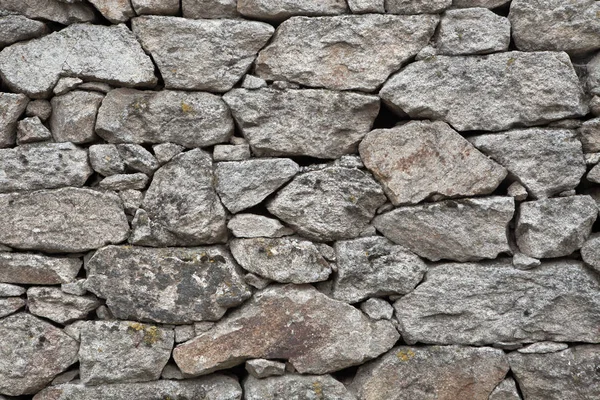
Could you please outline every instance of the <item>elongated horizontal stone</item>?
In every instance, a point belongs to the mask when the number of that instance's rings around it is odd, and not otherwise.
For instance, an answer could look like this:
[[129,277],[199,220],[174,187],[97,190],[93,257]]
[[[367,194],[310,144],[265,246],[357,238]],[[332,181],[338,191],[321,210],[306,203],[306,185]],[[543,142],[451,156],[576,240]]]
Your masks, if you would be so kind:
[[452,5],[452,0],[385,0],[385,9],[388,13],[399,14],[434,14],[443,12],[447,8]]
[[21,14],[29,18],[54,21],[65,25],[80,22],[92,22],[96,19],[94,14],[94,10],[92,6],[81,2],[54,0],[46,0],[42,1],[36,0],[2,0],[2,10],[11,13]]
[[81,319],[85,319],[89,313],[101,305],[100,301],[96,297],[91,295],[81,296],[64,293],[60,288],[52,287],[32,287],[27,290],[28,309],[32,314],[49,319],[60,324],[65,324],[74,320]]
[[115,193],[103,193],[89,189],[63,188],[52,190],[42,190],[33,192],[0,194],[0,243],[16,248],[56,252],[79,252],[98,248],[110,243],[118,243],[128,239],[129,227],[120,198]]
[[254,19],[270,21],[282,21],[292,16],[298,15],[313,16],[333,15],[344,14],[349,10],[345,0],[305,0],[300,2],[292,0],[237,0],[237,10],[242,15]]
[[0,252],[0,282],[27,284],[53,285],[72,282],[78,274],[82,264],[81,259],[72,257],[54,257],[36,254],[24,253]]
[[597,328],[600,321],[600,286],[593,272],[577,261],[571,260],[544,262],[539,267],[526,271],[515,269],[509,259],[477,264],[473,263],[462,264],[454,263],[437,265],[428,271],[424,282],[412,292],[397,301],[394,305],[403,339],[408,343],[464,344],[481,345],[503,342],[514,343],[528,343],[545,340],[556,341],[600,343],[600,333]]
[[246,400],[268,400],[291,399],[319,399],[320,396],[323,399],[328,398],[338,400],[355,400],[354,395],[340,382],[329,375],[306,375],[288,374],[283,376],[269,377],[260,380],[250,375],[244,382],[244,391]]
[[25,306],[26,304],[25,300],[20,297],[0,297],[0,319],[14,313]]
[[[28,18],[22,15],[8,15],[6,16],[0,17],[0,29],[3,33],[2,39],[0,37],[0,47],[4,47],[13,43],[38,37],[47,32],[47,27],[43,22]],[[3,7],[5,6],[3,2]]]

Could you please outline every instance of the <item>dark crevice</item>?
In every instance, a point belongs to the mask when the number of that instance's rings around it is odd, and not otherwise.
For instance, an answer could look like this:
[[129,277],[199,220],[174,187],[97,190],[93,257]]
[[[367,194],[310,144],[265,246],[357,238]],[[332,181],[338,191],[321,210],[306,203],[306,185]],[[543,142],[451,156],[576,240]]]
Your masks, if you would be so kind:
[[373,129],[387,129],[392,128],[404,119],[395,113],[387,106],[382,102],[380,108],[379,112],[373,123]]
[[504,17],[508,17],[510,9],[510,1],[505,4],[501,6],[500,6],[490,10],[500,16]]

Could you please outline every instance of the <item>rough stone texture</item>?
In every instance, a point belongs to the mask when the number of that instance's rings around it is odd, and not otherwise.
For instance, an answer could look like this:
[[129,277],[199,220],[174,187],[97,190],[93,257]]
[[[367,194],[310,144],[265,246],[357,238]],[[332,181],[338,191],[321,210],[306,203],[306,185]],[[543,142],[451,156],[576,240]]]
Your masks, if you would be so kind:
[[523,354],[515,351],[509,354],[510,365],[521,390],[527,400],[540,400],[576,398],[591,399],[600,396],[600,386],[598,382],[596,370],[600,359],[600,348],[596,345],[580,345],[556,353],[540,354]]
[[121,22],[125,22],[136,15],[129,0],[89,0],[102,15],[112,23],[115,24]]
[[397,14],[434,14],[442,12],[452,4],[452,0],[385,0],[385,8],[388,13]]
[[273,400],[286,399],[290,400],[315,399],[356,400],[355,396],[349,392],[347,388],[340,382],[329,375],[305,375],[289,374],[284,376],[270,377],[264,379],[260,379],[250,376],[244,381],[244,396],[246,400]]
[[578,130],[579,137],[582,143],[584,153],[596,152],[600,152],[600,118],[594,118],[583,122],[582,126]]
[[392,306],[386,301],[382,299],[376,298],[370,298],[361,304],[361,310],[372,319],[391,319],[394,311]]
[[437,53],[443,55],[458,55],[483,54],[509,50],[511,26],[508,19],[484,8],[469,8],[469,9],[447,10],[440,22],[436,37],[436,43]]
[[115,145],[109,144],[100,144],[96,145],[89,146],[89,160],[93,170],[104,176],[109,176],[125,172],[125,165]]
[[54,87],[53,92],[56,96],[62,95],[76,88],[83,83],[83,80],[79,78],[65,77],[61,77],[58,81]]
[[25,114],[29,117],[38,117],[42,121],[46,121],[50,117],[52,110],[51,103],[47,100],[41,99],[30,101],[27,105]]
[[19,313],[0,319],[0,369],[0,394],[11,396],[36,393],[50,383],[54,377],[65,370],[72,364],[76,362],[79,344],[61,330],[48,323],[26,313]]
[[546,258],[566,256],[581,248],[591,232],[592,226],[597,217],[598,209],[592,197],[587,195],[558,198],[554,198],[522,203],[519,210],[519,215],[516,225],[516,242],[520,250],[527,255],[538,258]]
[[501,253],[510,251],[507,235],[507,227],[514,214],[514,200],[509,197],[488,197],[457,200],[453,200],[414,206],[401,207],[376,217],[373,222],[374,226],[388,238],[397,244],[405,246],[415,253],[432,261],[446,259],[466,261],[497,257]]
[[0,298],[0,319],[16,312],[22,308],[26,306],[26,301],[19,297],[9,297],[5,298]]
[[157,80],[154,74],[154,67],[150,58],[145,54],[133,35],[125,25],[106,26],[85,24],[75,24],[47,36],[7,47],[0,52],[0,75],[8,86],[15,91],[22,92],[34,98],[47,97],[62,74],[125,86],[154,86]]
[[61,289],[50,287],[32,287],[27,290],[28,308],[29,312],[35,315],[46,318],[58,323],[63,324],[79,319],[85,319],[87,315],[101,304],[95,296],[79,296],[64,293]]
[[173,400],[194,399],[217,400],[242,400],[242,390],[236,379],[223,375],[211,375],[206,377],[184,381],[170,380],[162,380],[154,382],[115,384],[96,386],[86,386],[79,384],[68,384],[51,387],[44,390],[35,396],[35,400],[127,400],[135,398],[150,400],[164,400],[169,398]]
[[168,90],[156,92],[127,89],[115,89],[108,93],[99,110],[95,132],[110,143],[158,143],[169,142],[188,147],[203,147],[228,141],[233,132],[233,123],[228,108],[220,98],[210,93],[174,91]]
[[99,107],[105,95],[95,92],[77,91],[73,91],[60,96],[56,96],[52,98],[51,103],[53,111],[50,118],[50,128],[55,141],[60,142],[87,143],[95,140],[98,137],[95,135],[94,128]]
[[336,167],[331,167],[317,171],[309,172],[299,175],[290,183],[278,192],[275,198],[267,204],[267,209],[274,215],[288,224],[303,236],[319,241],[329,241],[352,238],[358,236],[369,224],[377,209],[385,203],[386,199],[380,186],[368,175],[356,169]]
[[284,80],[312,87],[320,87],[339,90],[356,89],[366,91],[374,91],[394,72],[426,45],[432,36],[439,19],[434,15],[401,16],[369,14],[363,15],[309,18],[305,17],[293,17],[283,22],[278,28],[270,45],[260,52],[256,62],[256,75],[268,80]]
[[321,255],[319,251],[312,242],[300,239],[299,238],[270,238],[234,239],[229,242],[232,255],[241,266],[246,270],[277,282],[302,284],[327,280],[332,271],[330,265]]
[[65,25],[80,22],[93,22],[95,18],[92,6],[78,2],[66,2],[59,0],[2,0],[2,11],[13,13],[21,14],[29,18],[36,19],[43,19],[57,22]]
[[587,81],[588,87],[591,93],[598,95],[600,95],[600,53],[598,53],[588,62],[587,66],[587,70],[588,76]]
[[75,281],[67,283],[62,283],[60,286],[61,291],[68,294],[72,294],[74,295],[81,296],[86,295],[87,291],[84,287],[85,279],[76,279]]
[[25,293],[26,289],[20,286],[6,283],[0,283],[0,297],[6,297],[19,296]]
[[516,384],[513,378],[508,377],[499,383],[489,396],[488,400],[522,400],[517,389]]
[[213,152],[213,161],[241,161],[246,160],[251,158],[251,153],[249,144],[242,144],[240,145],[215,145]]
[[172,329],[166,329],[151,325],[145,325],[137,322],[127,321],[89,321],[81,328],[81,345],[79,354],[81,382],[87,385],[95,385],[113,383],[127,383],[157,380],[170,357],[174,342],[174,334]]
[[490,8],[490,9],[499,7],[509,3],[510,0],[453,0],[452,6],[456,8],[462,8],[481,7]]
[[547,52],[526,53],[514,51],[483,56],[460,56],[454,57],[440,56],[412,63],[388,80],[379,93],[385,102],[396,110],[401,110],[412,118],[443,120],[459,131],[479,130],[498,131],[518,126],[540,125],[555,120],[583,115],[587,111],[577,76],[567,54]]
[[[159,164],[163,165],[171,160],[177,155],[184,151],[185,147],[181,145],[173,143],[160,143],[152,146],[154,154],[159,163]],[[213,154],[213,158],[216,162],[216,159]]]
[[348,5],[352,13],[356,14],[371,13],[385,13],[385,0],[348,0]]
[[468,138],[475,147],[502,165],[523,184],[533,198],[546,198],[565,191],[575,189],[579,184],[586,169],[581,144],[573,131],[564,129],[530,128],[476,136]]
[[580,262],[572,260],[549,261],[530,271],[522,271],[514,268],[508,259],[477,264],[473,263],[462,264],[454,263],[438,265],[427,272],[425,281],[412,292],[397,301],[394,305],[403,339],[408,343],[464,344],[481,345],[501,342],[526,343],[545,340],[575,342],[600,342],[600,332],[596,329],[600,316],[599,284],[593,273]]
[[154,249],[130,246],[108,246],[97,251],[85,266],[88,278],[85,285],[88,290],[105,299],[110,310],[117,318],[175,324],[186,324],[204,320],[215,321],[222,317],[228,308],[237,306],[244,302],[251,294],[241,275],[241,271],[225,248],[219,246],[190,248],[160,248]]
[[254,214],[237,214],[228,222],[227,226],[235,237],[250,238],[264,237],[269,238],[287,236],[293,234],[293,230],[282,225],[281,222],[276,219]]
[[0,243],[19,249],[39,250],[49,252],[75,252],[95,249],[110,243],[118,243],[127,239],[129,228],[120,199],[113,193],[102,193],[88,189],[64,188],[52,190],[42,190],[33,192],[0,194]]
[[319,16],[343,14],[347,12],[348,8],[345,0],[306,0],[299,2],[295,0],[237,0],[237,9],[239,13],[245,17],[269,21],[282,21],[290,17],[299,15],[308,16]]
[[159,168],[159,163],[152,153],[151,153],[142,146],[137,144],[118,144],[116,146],[118,152],[126,167],[126,169],[143,173],[150,176],[154,173],[155,170]]
[[427,267],[421,259],[402,246],[395,245],[384,237],[374,236],[336,242],[335,248],[337,263],[337,273],[333,278],[332,297],[352,304],[373,296],[383,296],[409,293],[422,279]]
[[517,48],[524,51],[550,50],[555,51],[566,51],[573,54],[584,53],[600,48],[600,19],[597,15],[600,11],[600,3],[593,0],[580,0],[567,2],[560,0],[513,0],[510,9],[509,18],[512,25],[512,34]]
[[516,253],[513,257],[512,263],[515,268],[523,270],[528,270],[536,267],[541,265],[541,261],[536,258],[530,257],[522,253]]
[[0,110],[3,110],[0,114],[0,148],[9,147],[15,144],[16,138],[17,120],[24,112],[28,104],[29,100],[24,94],[0,93]]
[[400,336],[388,321],[373,322],[352,306],[333,300],[308,285],[272,285],[252,297],[249,301],[220,321],[209,331],[184,344],[177,346],[173,354],[175,361],[185,375],[197,375],[237,365],[250,358],[264,358],[287,359],[297,371],[303,374],[324,374],[358,364],[378,356],[392,347]]
[[129,190],[141,190],[146,188],[149,181],[149,177],[143,173],[134,173],[132,174],[119,174],[110,176],[106,178],[99,182],[98,186],[103,189],[110,190],[118,191]]
[[237,6],[238,0],[181,0],[183,17],[196,19],[231,18],[235,18],[240,16],[237,10]]
[[87,151],[76,146],[71,143],[49,143],[45,144],[36,144],[24,145],[11,149],[0,149],[0,193],[42,189],[51,189],[69,186],[75,186],[80,187],[84,185],[87,179],[93,172],[89,165]]
[[20,253],[0,252],[0,282],[24,284],[52,285],[71,282],[74,280],[82,266],[82,262],[79,258],[69,257],[52,257],[43,255],[24,253]]
[[145,195],[144,200],[133,221],[133,230],[130,241],[135,244],[150,246],[190,246],[222,242],[227,234],[225,211],[213,187],[212,161],[210,155],[198,148],[179,155],[155,172],[151,185]]
[[[157,15],[174,15],[178,13],[180,4],[179,0],[131,0],[132,6],[137,15],[144,15],[148,14]],[[185,4],[185,0],[183,3]]]
[[191,339],[196,336],[195,332],[194,325],[190,324],[191,325],[180,325],[176,326],[174,330],[175,338],[175,343],[180,343],[185,342]]
[[237,213],[258,204],[292,178],[299,170],[299,165],[289,159],[257,159],[237,162],[221,162],[216,165],[215,170],[216,190],[224,206],[232,213]]
[[308,156],[322,158],[338,158],[344,154],[356,152],[357,144],[371,128],[379,110],[379,99],[373,96],[349,92],[336,92],[328,90],[301,89],[297,90],[278,90],[266,88],[257,90],[235,89],[225,95],[224,99],[231,109],[235,119],[252,148],[254,154],[260,156]]
[[600,274],[600,234],[592,234],[589,238],[583,245],[581,248],[581,254],[583,261],[592,267]]
[[38,116],[34,117],[26,118],[18,122],[17,129],[17,136],[16,141],[17,145],[27,144],[30,143],[47,141],[52,139],[52,135],[50,131],[43,125]]
[[[47,32],[47,28],[45,23],[28,18],[22,15],[9,15],[0,17],[0,30],[3,34],[0,38],[0,48],[12,44],[16,42],[23,41],[38,37]],[[4,9],[4,1],[2,6]]]
[[257,378],[265,378],[271,376],[279,376],[284,375],[285,371],[285,363],[284,363],[262,359],[255,359],[246,361],[245,368],[252,377]]
[[382,185],[389,199],[396,205],[419,202],[432,196],[459,197],[488,194],[492,193],[508,174],[505,169],[478,151],[465,139],[444,122],[412,121],[403,125],[388,129],[372,130],[360,144],[359,149],[362,161]]
[[539,353],[550,353],[564,350],[570,347],[566,343],[546,342],[537,342],[519,349],[517,351],[524,354]]
[[418,347],[400,346],[394,348],[377,360],[360,367],[352,383],[351,388],[360,400],[404,400],[421,399],[455,399],[488,400],[488,396],[509,370],[508,360],[502,350],[485,347],[480,348],[456,346],[434,346]]
[[596,165],[589,172],[586,176],[586,179],[591,182],[596,183],[600,183],[600,166]]
[[269,40],[274,30],[270,25],[261,22],[225,19],[204,20],[189,20],[173,17],[150,16],[132,19],[132,28],[145,50],[151,54],[161,73],[167,89],[204,90],[218,92],[225,92],[231,89],[248,70],[258,52]]

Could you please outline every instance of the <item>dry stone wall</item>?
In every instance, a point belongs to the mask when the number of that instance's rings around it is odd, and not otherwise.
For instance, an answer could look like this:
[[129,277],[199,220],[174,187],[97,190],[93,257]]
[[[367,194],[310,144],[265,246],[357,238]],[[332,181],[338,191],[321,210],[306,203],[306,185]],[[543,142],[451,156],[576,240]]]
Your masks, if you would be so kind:
[[0,400],[563,400],[600,398],[600,226],[596,223],[600,202],[600,0],[0,0]]

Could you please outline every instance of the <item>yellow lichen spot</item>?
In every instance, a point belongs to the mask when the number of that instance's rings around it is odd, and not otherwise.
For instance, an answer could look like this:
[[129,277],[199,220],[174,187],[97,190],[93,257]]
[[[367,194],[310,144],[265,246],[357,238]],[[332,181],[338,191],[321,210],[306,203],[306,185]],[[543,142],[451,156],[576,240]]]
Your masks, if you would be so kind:
[[510,57],[507,61],[507,66],[511,66],[516,60],[516,58],[512,57]]
[[313,383],[313,389],[314,393],[319,397],[317,398],[323,398],[323,388],[321,382],[316,381],[314,382]]
[[160,340],[161,336],[160,332],[156,326],[151,326],[144,330],[144,335],[143,340],[145,344],[149,346],[154,344],[158,342]]
[[131,330],[140,331],[142,330],[146,327],[142,324],[137,322],[132,322],[128,324],[129,328],[133,329]]
[[367,251],[365,251],[365,255],[368,256],[369,256],[369,252]]
[[348,200],[353,203],[356,203],[357,199],[355,196],[351,195],[352,196],[349,196]]
[[185,113],[190,113],[194,111],[193,107],[190,105],[182,101],[181,104],[181,110]]
[[404,362],[408,361],[409,360],[415,356],[415,352],[410,349],[406,350],[400,350],[396,355],[398,359]]

